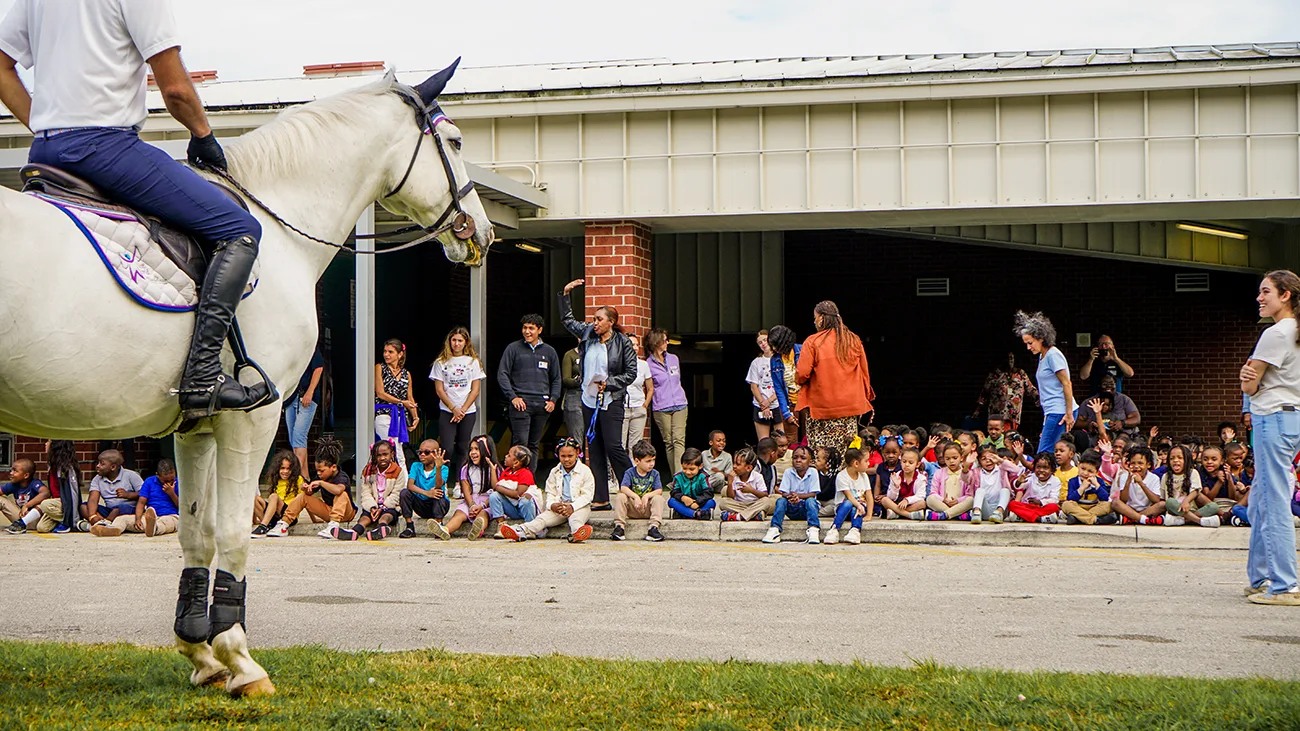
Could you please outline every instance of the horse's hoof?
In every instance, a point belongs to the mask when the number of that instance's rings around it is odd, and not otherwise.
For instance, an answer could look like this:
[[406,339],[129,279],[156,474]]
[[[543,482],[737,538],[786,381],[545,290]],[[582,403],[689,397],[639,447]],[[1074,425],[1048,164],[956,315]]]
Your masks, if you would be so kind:
[[197,671],[191,675],[191,683],[196,687],[206,687],[224,683],[229,680],[230,675],[229,671],[223,667],[216,671],[205,677],[201,676]]
[[265,696],[269,696],[275,694],[275,689],[268,677],[264,677],[242,685],[237,686],[231,685],[228,681],[226,690],[234,698]]

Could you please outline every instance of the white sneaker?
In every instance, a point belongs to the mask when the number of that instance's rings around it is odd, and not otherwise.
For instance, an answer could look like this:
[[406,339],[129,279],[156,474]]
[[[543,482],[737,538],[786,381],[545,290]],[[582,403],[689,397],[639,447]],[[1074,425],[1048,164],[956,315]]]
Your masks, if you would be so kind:
[[1163,525],[1168,526],[1180,526],[1185,525],[1185,520],[1182,516],[1170,515],[1165,515],[1164,518]]
[[780,543],[782,530],[779,527],[771,526],[762,540],[763,543],[770,544]]
[[1200,524],[1202,527],[1219,528],[1221,523],[1220,518],[1217,516],[1202,517]]
[[833,527],[828,530],[824,538],[823,543],[827,545],[831,545],[839,543],[840,539],[839,531]]
[[1017,514],[1009,512],[1005,517],[1005,521],[1009,523],[1021,522],[1021,518]]
[[819,529],[815,527],[808,527],[806,531],[806,542],[809,544],[820,544],[819,533]]
[[1046,524],[1055,524],[1059,523],[1059,517],[1055,514],[1051,514],[1050,515],[1042,516],[1039,521]]
[[333,539],[332,530],[339,528],[339,523],[334,521],[330,521],[323,530],[319,531],[317,535],[322,538]]
[[860,531],[856,528],[852,528],[845,534],[844,541],[846,544],[857,545],[861,543]]
[[970,512],[970,522],[973,524],[979,524],[982,520],[982,516],[980,508],[973,508]]
[[288,535],[289,529],[289,525],[283,521],[278,521],[275,526],[270,529],[267,533],[267,537],[284,537]]

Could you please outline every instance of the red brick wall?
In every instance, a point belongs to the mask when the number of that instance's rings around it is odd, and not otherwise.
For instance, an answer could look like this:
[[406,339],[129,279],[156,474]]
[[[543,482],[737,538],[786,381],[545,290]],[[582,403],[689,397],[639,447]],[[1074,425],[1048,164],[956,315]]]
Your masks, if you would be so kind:
[[620,317],[619,324],[629,333],[642,334],[651,326],[651,259],[650,255],[651,231],[646,225],[633,221],[603,221],[586,224],[585,243],[584,291],[586,312],[593,313],[597,307],[610,304],[618,310]]
[[[1087,397],[1088,385],[1076,378],[1089,350],[1074,347],[1075,333],[1090,332],[1094,344],[1103,332],[1114,337],[1117,353],[1136,370],[1123,388],[1139,407],[1145,425],[1159,425],[1164,433],[1212,435],[1218,421],[1240,421],[1240,395],[1236,375],[1261,331],[1253,299],[1259,278],[1249,274],[1211,272],[1209,293],[1174,293],[1174,274],[1182,268],[1078,256],[922,241],[849,232],[793,232],[786,235],[786,322],[804,338],[811,332],[811,310],[820,299],[835,299],[850,327],[864,338],[878,399],[877,423],[927,424],[933,421],[957,422],[973,409],[984,378],[994,361],[1013,351],[1031,375],[1035,364],[1012,330],[1015,309],[1042,310],[1054,321],[1060,346],[1074,372],[1076,399]],[[949,277],[950,297],[916,297],[916,277]],[[1038,432],[1042,413],[1032,406],[1026,409],[1024,431]]]

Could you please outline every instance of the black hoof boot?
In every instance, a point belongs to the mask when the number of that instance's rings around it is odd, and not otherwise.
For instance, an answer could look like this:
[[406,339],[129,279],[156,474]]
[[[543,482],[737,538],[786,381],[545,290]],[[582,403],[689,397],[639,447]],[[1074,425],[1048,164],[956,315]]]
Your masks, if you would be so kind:
[[246,631],[245,615],[246,580],[236,581],[233,575],[223,570],[218,570],[213,586],[212,604],[209,612],[210,626],[207,638],[209,642],[222,633],[239,623]]
[[174,633],[183,640],[190,643],[200,643],[207,642],[209,638],[208,596],[209,580],[209,570],[205,568],[187,568],[183,570],[179,585],[174,627]]

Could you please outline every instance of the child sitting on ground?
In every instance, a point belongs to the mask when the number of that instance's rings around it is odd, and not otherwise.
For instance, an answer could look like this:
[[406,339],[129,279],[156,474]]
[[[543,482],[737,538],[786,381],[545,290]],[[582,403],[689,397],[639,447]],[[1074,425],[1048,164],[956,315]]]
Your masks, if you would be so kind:
[[[535,518],[540,508],[542,494],[529,467],[531,463],[531,453],[524,445],[514,445],[508,449],[504,461],[504,467],[489,494],[489,512],[494,520],[514,519],[526,522]],[[489,531],[500,534],[489,525]]]
[[314,522],[328,521],[327,526],[316,535],[323,538],[333,538],[332,530],[342,523],[354,519],[356,512],[350,496],[351,486],[349,476],[338,468],[338,459],[344,445],[336,439],[328,438],[320,440],[315,457],[318,479],[304,484],[297,497],[290,501],[281,518],[268,533],[268,537],[287,536],[289,528],[305,508]]
[[622,476],[619,491],[611,497],[616,515],[615,526],[611,535],[611,540],[620,541],[625,539],[627,519],[648,519],[650,524],[644,540],[652,542],[664,541],[660,528],[666,501],[663,496],[663,487],[660,475],[654,467],[656,459],[656,450],[648,440],[642,439],[633,445],[631,452],[633,464]]
[[708,448],[702,455],[703,461],[703,470],[711,490],[717,492],[725,490],[729,475],[733,469],[733,461],[731,455],[725,451],[726,445],[726,434],[718,429],[709,433]]
[[1054,445],[1054,461],[1057,466],[1055,474],[1060,487],[1060,493],[1056,502],[1060,503],[1066,500],[1069,481],[1078,476],[1078,468],[1076,464],[1076,450],[1075,443],[1070,439],[1061,439]]
[[930,480],[926,503],[930,511],[930,518],[934,520],[956,519],[965,515],[974,505],[974,487],[966,478],[961,447],[956,442],[948,442],[941,449],[941,458],[944,465]]
[[1110,502],[1110,487],[1100,475],[1102,457],[1100,453],[1094,450],[1087,450],[1078,458],[1078,475],[1070,480],[1067,486],[1067,500],[1062,504],[1061,511],[1066,517],[1066,522],[1072,524],[1114,524],[1119,517],[1112,513]]
[[727,496],[717,500],[718,505],[722,510],[722,520],[729,521],[764,520],[775,508],[775,499],[770,493],[768,486],[759,471],[759,460],[754,450],[747,447],[737,451],[733,457],[733,478],[727,489]]
[[[1059,479],[1056,475],[1057,467],[1056,459],[1053,453],[1044,451],[1036,455],[1032,472],[1021,475],[1015,483],[1016,499],[1008,503],[1008,510],[1020,519],[1030,523],[1038,522],[1054,524],[1058,522],[1059,499],[1062,492]],[[1058,447],[1066,442],[1058,442]]]
[[498,468],[492,458],[492,446],[487,436],[481,435],[472,440],[469,447],[467,461],[460,473],[460,483],[463,500],[455,508],[444,524],[430,524],[430,528],[436,538],[446,541],[465,522],[472,523],[467,538],[471,540],[478,540],[486,531],[490,517],[489,495],[494,492],[496,482],[499,477]]
[[820,526],[818,497],[821,487],[818,470],[811,467],[812,453],[806,445],[798,445],[791,453],[791,468],[787,470],[778,487],[778,496],[769,530],[763,539],[763,543],[780,543],[784,519],[788,516],[795,519],[803,519],[807,521],[806,543],[818,544]]
[[876,472],[872,483],[873,505],[873,515],[883,517],[884,509],[881,499],[887,492],[893,476],[902,471],[901,460],[902,448],[900,439],[894,437],[885,437],[880,450],[882,461],[876,468]]
[[1003,466],[1002,461],[996,450],[991,447],[985,447],[977,450],[976,456],[979,467],[968,472],[968,478],[974,485],[974,506],[971,510],[971,524],[979,524],[985,516],[995,524],[1002,523],[1005,517],[1005,512],[1011,496],[1011,485],[1009,471]]
[[500,530],[503,537],[515,542],[543,537],[549,528],[568,522],[570,543],[581,543],[590,538],[593,529],[588,524],[595,487],[593,474],[587,466],[579,461],[580,442],[571,436],[559,441],[556,455],[559,462],[547,478],[544,495],[545,509],[531,521],[514,526],[503,523]]
[[393,445],[386,441],[379,441],[372,446],[370,462],[363,469],[358,498],[359,512],[356,524],[351,528],[335,528],[332,532],[335,538],[346,541],[353,541],[363,537],[371,541],[382,540],[389,535],[399,516],[401,491],[406,483],[406,476],[396,459]]
[[915,520],[924,520],[927,485],[925,474],[921,469],[921,453],[917,448],[907,447],[902,450],[900,461],[901,470],[892,475],[887,490],[879,499],[885,511],[884,515],[885,519],[901,518]]
[[450,507],[450,502],[447,496],[446,485],[449,475],[448,467],[444,462],[445,454],[436,440],[426,439],[421,442],[417,451],[418,462],[412,464],[408,474],[407,486],[400,494],[400,507],[406,526],[398,538],[411,538],[416,536],[415,516],[428,520],[431,532],[436,532],[434,526],[445,517]]
[[[820,488],[818,496],[819,507],[819,517],[833,517],[835,513],[836,478],[839,471],[840,461],[839,454],[825,446],[818,446],[814,452],[814,466],[818,473]],[[868,467],[869,480],[874,481],[874,467]],[[879,452],[873,449],[870,453],[874,457],[879,457]],[[865,454],[868,450],[860,450]]]
[[13,461],[10,472],[10,482],[0,488],[0,512],[10,523],[7,530],[11,535],[25,533],[27,529],[38,524],[43,513],[39,506],[45,500],[50,498],[51,492],[47,486],[34,476],[35,466],[31,459],[20,458]]
[[1198,498],[1203,488],[1199,474],[1193,466],[1192,450],[1182,445],[1174,445],[1169,449],[1167,469],[1161,480],[1161,494],[1165,503],[1164,525],[1196,524],[1205,527],[1219,527],[1218,506],[1212,503],[1199,503]]
[[677,514],[685,518],[700,520],[711,520],[713,510],[716,506],[710,480],[703,471],[704,458],[700,450],[692,447],[683,451],[681,461],[681,471],[674,476],[668,504]]
[[258,538],[265,536],[270,532],[271,527],[284,513],[289,503],[298,497],[304,481],[298,459],[291,451],[283,450],[276,453],[268,468],[264,480],[274,486],[267,499],[255,494],[254,505],[254,518],[256,522],[251,537]]
[[860,532],[863,522],[871,520],[873,499],[871,493],[870,481],[865,472],[866,462],[861,451],[851,448],[845,451],[843,469],[836,477],[837,492],[835,497],[836,508],[833,526],[826,534],[824,541],[828,546],[840,542],[840,529],[846,520],[850,521],[851,527],[844,537],[844,542],[855,545],[861,543]]
[[1163,525],[1164,500],[1160,496],[1161,492],[1160,479],[1150,471],[1153,458],[1149,449],[1136,446],[1130,448],[1126,456],[1127,472],[1122,472],[1116,484],[1116,490],[1112,495],[1112,509],[1120,515],[1124,524],[1142,524]]

